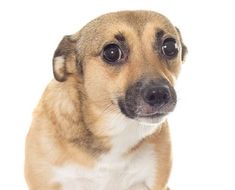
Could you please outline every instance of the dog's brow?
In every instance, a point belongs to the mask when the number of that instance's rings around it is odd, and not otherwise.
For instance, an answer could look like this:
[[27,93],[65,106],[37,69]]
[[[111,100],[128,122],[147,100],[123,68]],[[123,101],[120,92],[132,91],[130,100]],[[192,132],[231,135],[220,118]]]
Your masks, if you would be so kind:
[[159,51],[159,47],[161,46],[163,35],[164,37],[165,31],[161,29],[157,29],[155,35],[155,41],[153,45],[153,48],[157,51]]
[[114,36],[115,38],[116,39],[121,42],[125,41],[125,39],[124,35],[120,32]]
[[156,36],[157,39],[160,39],[164,36],[165,32],[165,31],[161,29],[157,29]]

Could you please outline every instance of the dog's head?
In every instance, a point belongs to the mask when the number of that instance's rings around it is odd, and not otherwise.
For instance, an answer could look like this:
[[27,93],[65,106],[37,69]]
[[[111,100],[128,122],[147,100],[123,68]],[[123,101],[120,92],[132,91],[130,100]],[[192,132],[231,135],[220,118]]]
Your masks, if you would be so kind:
[[177,101],[176,94],[173,86],[178,75],[186,52],[186,48],[183,43],[178,29],[170,23],[168,19],[162,15],[154,12],[144,11],[126,11],[121,12],[106,14],[90,22],[79,32],[73,35],[64,37],[55,53],[53,61],[53,66],[55,79],[65,83],[71,78],[75,78],[79,86],[81,93],[82,106],[81,110],[85,122],[94,125],[98,124],[104,127],[117,128],[121,125],[128,122],[147,123],[161,123],[167,114],[173,111]]

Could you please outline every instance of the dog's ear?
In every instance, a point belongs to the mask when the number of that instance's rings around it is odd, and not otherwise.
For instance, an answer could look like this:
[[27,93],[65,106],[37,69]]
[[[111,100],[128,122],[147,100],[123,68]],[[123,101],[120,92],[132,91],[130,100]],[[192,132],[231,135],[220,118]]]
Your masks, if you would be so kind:
[[180,30],[176,27],[175,27],[179,35],[181,43],[182,51],[181,60],[184,61],[185,59],[185,57],[188,51],[186,46],[183,42]]
[[68,75],[76,72],[77,57],[76,42],[78,42],[70,37],[72,36],[65,36],[59,44],[54,54],[53,61],[53,73],[56,80],[62,82],[66,80]]

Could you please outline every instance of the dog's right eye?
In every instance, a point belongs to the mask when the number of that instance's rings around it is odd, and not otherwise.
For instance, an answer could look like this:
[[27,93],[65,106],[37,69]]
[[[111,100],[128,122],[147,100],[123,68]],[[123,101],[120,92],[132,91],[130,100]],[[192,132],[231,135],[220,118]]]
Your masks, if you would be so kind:
[[171,38],[166,38],[168,39],[165,39],[163,43],[161,48],[162,50],[163,55],[169,59],[174,58],[177,54],[179,50],[178,51],[178,46],[175,39]]
[[116,44],[110,44],[106,45],[103,49],[103,53],[102,54],[103,58],[106,62],[111,64],[118,63],[123,57],[123,53],[120,47]]

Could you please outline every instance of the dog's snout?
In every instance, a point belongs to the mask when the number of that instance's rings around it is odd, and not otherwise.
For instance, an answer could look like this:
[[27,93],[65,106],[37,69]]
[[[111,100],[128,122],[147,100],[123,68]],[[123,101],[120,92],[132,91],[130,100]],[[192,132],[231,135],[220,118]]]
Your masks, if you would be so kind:
[[168,86],[164,85],[163,86],[147,87],[143,89],[142,90],[142,97],[145,102],[146,103],[150,105],[150,106],[154,106],[159,107],[163,106],[169,102],[170,100],[170,91]]
[[129,87],[127,91],[124,99],[120,99],[119,104],[121,111],[127,116],[131,118],[135,118],[135,117],[139,118],[150,117],[154,118],[160,117],[166,115],[170,112],[172,112],[175,107],[177,100],[176,93],[173,86],[165,79],[151,79],[153,80],[146,79],[142,79],[137,82],[132,86]]

